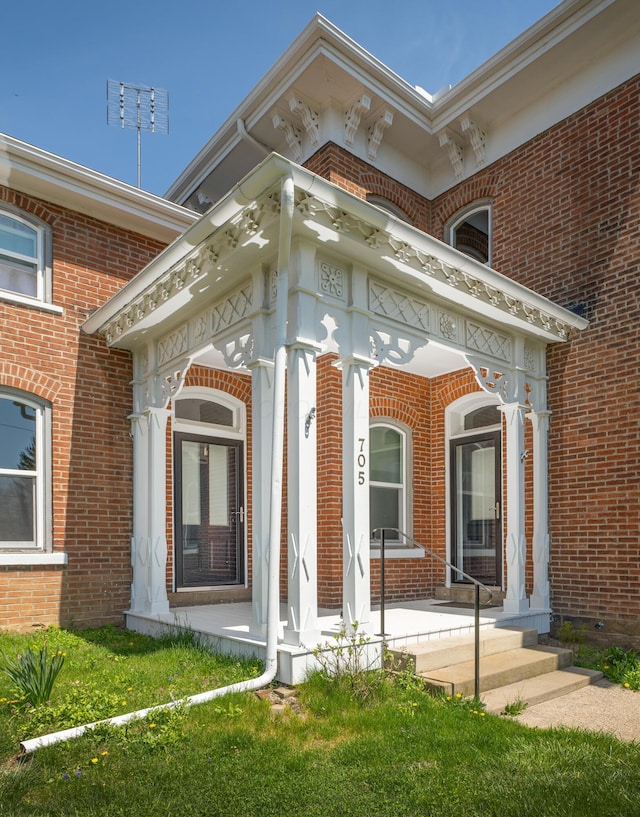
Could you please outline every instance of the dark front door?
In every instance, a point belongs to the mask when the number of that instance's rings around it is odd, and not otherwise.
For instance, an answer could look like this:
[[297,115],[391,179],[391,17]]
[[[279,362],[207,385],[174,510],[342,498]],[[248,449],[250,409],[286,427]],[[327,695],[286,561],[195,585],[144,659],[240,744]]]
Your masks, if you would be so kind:
[[[488,585],[500,585],[502,567],[501,485],[501,433],[495,431],[451,441],[452,551],[452,561],[455,566],[474,578]],[[467,581],[464,577],[452,570],[452,581]]]
[[242,442],[198,436],[176,432],[174,449],[175,497],[175,560],[177,588],[210,587],[242,583],[244,579],[243,550],[243,530],[244,514],[242,488]]

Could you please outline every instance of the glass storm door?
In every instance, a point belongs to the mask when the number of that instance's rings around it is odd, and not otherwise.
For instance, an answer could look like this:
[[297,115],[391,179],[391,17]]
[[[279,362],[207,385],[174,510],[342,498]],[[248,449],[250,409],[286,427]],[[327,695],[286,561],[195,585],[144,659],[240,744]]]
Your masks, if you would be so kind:
[[244,514],[242,491],[242,442],[175,433],[175,537],[176,580],[178,588],[209,587],[242,583],[244,579],[243,550],[242,546]]
[[[501,506],[501,432],[489,432],[484,434],[451,441],[452,509],[452,561],[455,566],[474,578],[488,585],[500,585],[502,561]],[[452,570],[452,581],[467,581],[464,577]]]

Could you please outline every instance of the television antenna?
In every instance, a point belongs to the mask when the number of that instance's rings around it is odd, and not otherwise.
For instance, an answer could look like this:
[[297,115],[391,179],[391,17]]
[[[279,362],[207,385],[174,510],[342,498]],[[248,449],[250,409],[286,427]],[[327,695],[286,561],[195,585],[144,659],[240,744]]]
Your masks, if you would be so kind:
[[109,80],[107,80],[107,119],[108,125],[137,128],[137,187],[141,188],[141,130],[147,130],[156,133],[168,133],[169,129],[168,102],[168,90]]

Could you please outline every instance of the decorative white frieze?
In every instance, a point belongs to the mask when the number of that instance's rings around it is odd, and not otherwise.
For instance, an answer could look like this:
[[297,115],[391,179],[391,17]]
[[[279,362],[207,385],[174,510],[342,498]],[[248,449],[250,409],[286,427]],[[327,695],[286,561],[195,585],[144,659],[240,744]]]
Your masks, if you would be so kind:
[[512,356],[510,338],[485,327],[479,325],[467,319],[466,324],[466,344],[469,349],[485,354],[489,354],[493,357],[501,359],[505,361],[510,361]]
[[324,294],[340,300],[344,300],[345,292],[345,276],[343,270],[335,265],[328,262],[320,262],[318,269],[318,288],[320,292]]
[[477,163],[479,166],[483,165],[485,160],[486,140],[486,133],[478,124],[471,120],[468,114],[459,120],[463,132],[469,139],[473,150],[475,154]]
[[381,144],[384,132],[393,122],[393,112],[389,110],[385,110],[368,129],[368,157],[371,161],[376,159],[378,150]]
[[159,341],[157,351],[158,363],[161,367],[168,361],[185,353],[188,348],[188,327],[184,325],[170,335]]
[[404,323],[414,328],[430,332],[430,308],[428,303],[399,292],[375,280],[369,280],[369,307],[372,312]]
[[302,150],[301,131],[292,123],[281,116],[279,113],[275,112],[272,116],[272,123],[274,128],[283,132],[294,161],[300,162],[302,155]]
[[252,306],[252,300],[253,290],[251,281],[248,281],[240,288],[234,292],[225,299],[218,302],[212,307],[211,314],[212,318],[211,323],[211,331],[215,334],[220,332],[241,320],[247,316]]
[[[222,260],[278,217],[279,211],[279,194],[273,191],[257,202],[249,205],[232,220],[218,230],[204,242],[190,255],[183,259],[153,283],[148,290],[110,321],[102,331],[109,345],[115,343],[122,334],[134,327],[154,312],[160,303],[169,302],[174,295],[205,277]],[[231,316],[239,311],[243,296],[239,291],[229,296],[230,302],[226,310]],[[227,318],[222,318],[223,326],[228,325]],[[250,287],[247,298],[251,298]],[[249,285],[244,283],[242,290]]]
[[330,228],[338,224],[345,230],[348,226],[349,236],[354,240],[361,240],[363,245],[376,250],[382,255],[391,255],[399,261],[435,280],[457,289],[463,289],[481,303],[491,305],[506,313],[520,318],[551,333],[559,340],[567,340],[571,326],[485,282],[480,278],[422,250],[361,218],[351,215],[346,220],[343,210],[319,199],[306,191],[296,190],[296,206],[298,211],[312,216],[318,224]]
[[370,110],[371,103],[371,99],[368,95],[364,94],[350,106],[345,113],[345,145],[352,146],[360,124],[362,115]]
[[445,130],[439,134],[439,144],[447,150],[450,162],[453,168],[456,179],[462,178],[464,171],[464,149],[453,133],[449,130]]
[[451,341],[457,341],[458,337],[458,320],[454,316],[444,312],[439,312],[438,329],[438,333],[441,338]]
[[300,116],[304,128],[311,142],[314,147],[319,144],[319,114],[293,94],[288,101],[291,112],[296,113]]
[[159,367],[163,367],[171,361],[179,357],[192,354],[212,339],[214,335],[221,333],[248,317],[252,309],[252,299],[253,291],[251,281],[247,281],[239,288],[225,298],[220,300],[192,320],[169,335],[158,341],[157,348],[157,361]]
[[526,343],[525,342],[523,351],[524,363],[525,367],[528,372],[537,373],[537,356],[536,351],[533,347]]

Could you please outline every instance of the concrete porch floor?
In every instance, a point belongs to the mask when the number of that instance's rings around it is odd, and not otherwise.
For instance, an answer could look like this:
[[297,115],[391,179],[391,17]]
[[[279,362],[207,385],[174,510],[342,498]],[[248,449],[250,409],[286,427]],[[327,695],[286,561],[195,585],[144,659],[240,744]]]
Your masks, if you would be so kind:
[[[129,611],[125,614],[127,627],[135,631],[157,636],[170,629],[181,628],[192,630],[219,652],[240,657],[256,656],[264,659],[266,638],[252,631],[251,602],[237,602],[173,608],[166,614],[150,615]],[[474,633],[474,612],[472,608],[454,607],[449,603],[433,599],[418,600],[387,603],[385,607],[385,640],[380,635],[380,607],[373,607],[368,633],[370,640],[368,646],[373,660],[380,656],[384,640],[389,647],[400,649],[412,643]],[[333,644],[333,636],[340,630],[340,611],[320,609],[317,615],[322,636],[315,644],[287,645],[282,639],[287,620],[286,605],[281,605],[279,628],[278,661],[278,680],[286,684],[300,683],[315,663],[313,652],[318,647]],[[549,631],[550,616],[548,611],[531,610],[518,614],[506,614],[500,606],[480,609],[480,629],[513,626],[535,628],[541,634]]]

